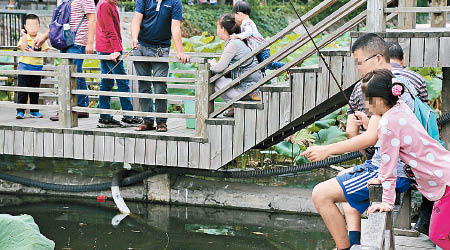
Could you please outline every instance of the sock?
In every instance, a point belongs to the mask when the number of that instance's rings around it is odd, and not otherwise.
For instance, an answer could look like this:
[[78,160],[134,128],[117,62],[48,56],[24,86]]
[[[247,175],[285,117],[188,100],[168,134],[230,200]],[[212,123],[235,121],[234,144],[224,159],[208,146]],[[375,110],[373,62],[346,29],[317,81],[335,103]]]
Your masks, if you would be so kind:
[[360,245],[361,232],[359,231],[349,231],[349,235],[350,247],[354,245]]

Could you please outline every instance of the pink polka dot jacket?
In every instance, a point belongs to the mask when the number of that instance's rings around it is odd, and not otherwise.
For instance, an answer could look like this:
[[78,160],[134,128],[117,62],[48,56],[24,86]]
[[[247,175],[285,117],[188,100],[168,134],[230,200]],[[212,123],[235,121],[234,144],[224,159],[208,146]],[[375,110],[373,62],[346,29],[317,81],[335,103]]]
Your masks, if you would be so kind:
[[417,185],[417,189],[430,200],[434,201],[440,199],[443,195],[447,186],[450,186],[450,152],[445,149],[441,144],[429,136],[410,108],[404,102],[399,101],[396,105],[387,111],[381,118],[378,129],[378,137],[381,143],[380,150],[382,160],[378,178],[382,181],[383,193],[382,202],[386,206],[392,209],[394,205],[396,193],[395,188],[397,176],[397,162],[399,157],[404,162],[410,165],[416,179]]

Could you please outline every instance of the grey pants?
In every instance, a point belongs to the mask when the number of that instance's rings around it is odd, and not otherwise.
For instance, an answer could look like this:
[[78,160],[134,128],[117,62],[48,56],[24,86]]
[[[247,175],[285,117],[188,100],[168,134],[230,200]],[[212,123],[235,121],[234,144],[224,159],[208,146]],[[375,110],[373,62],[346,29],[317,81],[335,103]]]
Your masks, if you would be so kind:
[[[138,76],[168,77],[169,64],[164,62],[141,62],[135,61],[134,65]],[[140,93],[152,93],[152,84],[153,86],[155,94],[167,94],[167,82],[138,81],[138,87]],[[138,49],[134,51],[134,56],[168,57],[170,48],[147,47],[140,44],[139,45]],[[141,111],[146,112],[154,112],[153,99],[149,98],[140,98]],[[157,113],[167,113],[167,99],[155,99],[155,109]],[[153,125],[154,123],[154,117],[144,117],[144,122]],[[166,122],[168,118],[156,118],[156,123],[162,122]]]

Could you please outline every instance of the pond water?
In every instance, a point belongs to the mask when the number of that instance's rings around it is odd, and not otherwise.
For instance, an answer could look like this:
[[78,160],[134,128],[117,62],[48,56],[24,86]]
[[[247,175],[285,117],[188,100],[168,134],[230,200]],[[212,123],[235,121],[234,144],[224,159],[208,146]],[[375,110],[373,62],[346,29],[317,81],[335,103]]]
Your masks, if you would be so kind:
[[84,201],[79,199],[46,198],[33,196],[19,196],[0,195],[0,213],[6,213],[15,215],[26,214],[32,215],[39,227],[42,234],[56,243],[55,249],[67,250],[90,249],[100,250],[105,249],[111,250],[120,249],[178,249],[182,250],[215,249],[293,249],[312,250],[329,249],[333,248],[333,242],[320,217],[315,216],[292,214],[286,214],[211,208],[187,206],[172,206],[142,203],[127,203],[134,214],[121,219],[111,202]]
[[[333,241],[320,217],[308,215],[274,213],[187,206],[173,206],[143,203],[126,202],[134,215],[121,218],[111,201],[99,202],[82,199],[68,199],[37,196],[19,196],[0,195],[0,212],[14,215],[27,214],[33,216],[43,235],[56,242],[56,249],[64,250],[93,249],[184,249],[289,249],[316,250],[333,248]],[[11,170],[56,173],[87,176],[110,177],[123,168],[123,164],[88,161],[40,158],[0,155],[0,170],[7,172]],[[316,170],[292,175],[254,179],[228,179],[227,181],[244,182],[267,186],[279,186],[301,188],[312,188],[318,183],[335,175],[335,171]],[[138,170],[143,166],[132,166]]]

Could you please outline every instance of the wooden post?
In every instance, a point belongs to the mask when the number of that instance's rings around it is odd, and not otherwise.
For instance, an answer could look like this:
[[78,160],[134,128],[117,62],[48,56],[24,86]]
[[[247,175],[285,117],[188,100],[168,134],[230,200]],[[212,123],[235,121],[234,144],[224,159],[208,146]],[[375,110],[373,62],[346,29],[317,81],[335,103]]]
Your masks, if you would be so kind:
[[207,137],[207,128],[205,122],[211,112],[212,113],[214,110],[214,101],[209,101],[209,96],[213,93],[214,85],[209,84],[210,73],[209,68],[209,63],[203,62],[205,63],[199,63],[199,68],[197,74],[196,84],[195,89],[195,97],[196,102],[195,105],[196,115],[195,132],[196,136],[203,137]]
[[371,205],[374,202],[382,202],[382,200],[383,190],[381,185],[370,185],[369,188],[369,197]]
[[[431,16],[431,27],[446,27],[446,17],[447,13],[446,12],[443,12],[439,13],[432,13]],[[432,7],[436,7],[447,6],[447,0],[432,0]]]
[[[398,25],[399,29],[415,29],[416,25],[416,13],[399,13],[398,16]],[[398,7],[416,7],[417,5],[417,0],[399,0],[398,3]]]
[[77,89],[77,79],[71,76],[72,72],[76,72],[75,67],[68,59],[62,59],[62,63],[57,67],[58,73],[58,91],[59,113],[59,126],[62,128],[70,128],[78,126],[78,118],[76,112],[72,111],[72,107],[77,105],[77,96],[72,94],[72,89]]
[[386,8],[387,4],[386,5],[386,0],[368,0],[367,3],[367,15],[366,22],[367,32],[385,32],[386,28],[386,18],[384,14],[384,8]]
[[[441,109],[443,114],[450,112],[450,67],[443,67],[442,69],[443,73],[442,90],[442,105]],[[447,125],[442,126],[441,133],[441,137],[444,143],[447,150],[450,150],[450,124],[445,124]]]
[[413,237],[418,237],[419,233],[415,230],[411,230],[411,188],[404,193],[401,203],[401,207],[399,211],[398,212],[395,224],[395,228],[394,231],[395,235]]
[[396,223],[396,228],[408,230],[411,229],[411,191],[409,188],[404,194],[402,201],[401,208],[398,215]]

